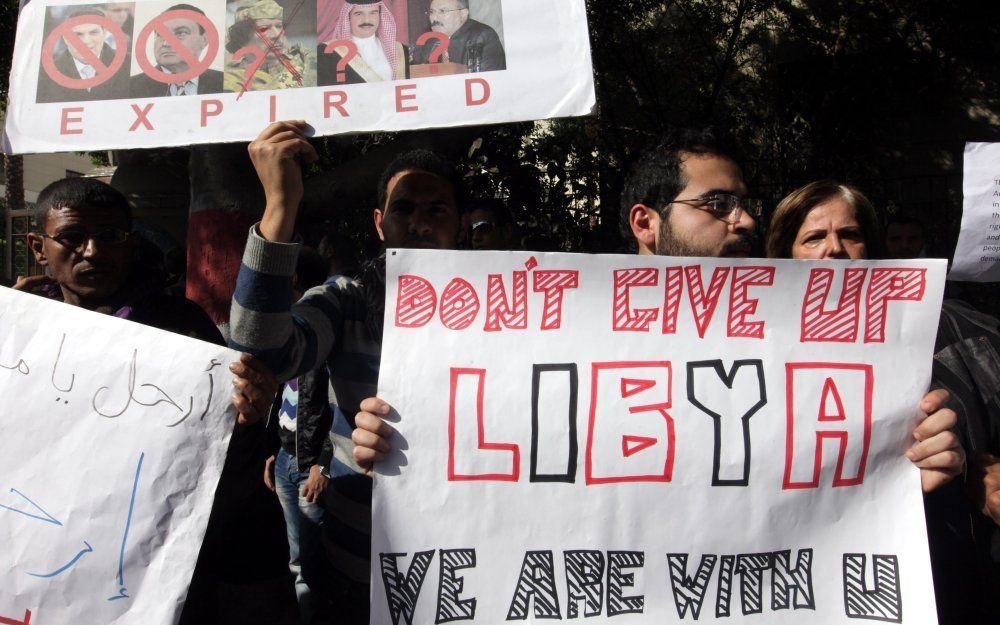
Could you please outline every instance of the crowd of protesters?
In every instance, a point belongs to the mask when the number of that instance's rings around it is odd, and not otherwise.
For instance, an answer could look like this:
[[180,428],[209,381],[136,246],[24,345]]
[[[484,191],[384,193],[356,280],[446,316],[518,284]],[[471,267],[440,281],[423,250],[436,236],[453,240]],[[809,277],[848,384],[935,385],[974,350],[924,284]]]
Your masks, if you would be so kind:
[[[401,247],[489,250],[534,249],[501,200],[477,198],[447,162],[428,150],[404,152],[382,173],[372,216],[384,253],[366,261],[352,256],[356,244],[330,232],[315,250],[296,243],[296,222],[303,193],[302,164],[317,160],[303,121],[270,124],[248,148],[268,202],[261,221],[250,230],[233,300],[229,344],[246,355],[231,367],[238,421],[181,622],[368,623],[371,469],[389,450],[392,427],[382,419],[392,408],[376,397],[385,301],[385,249]],[[642,154],[632,167],[623,190],[621,220],[624,239],[639,255],[829,259],[907,258],[924,255],[924,230],[917,220],[894,218],[883,236],[880,224],[887,221],[858,188],[832,181],[813,182],[791,193],[776,207],[768,232],[761,232],[762,204],[748,196],[736,150],[709,130],[676,132]],[[994,591],[1000,589],[1000,459],[1000,322],[960,301],[945,300],[935,348],[932,389],[918,402],[922,417],[906,455],[920,470],[941,623],[999,623]],[[166,275],[141,259],[128,201],[112,187],[90,179],[72,178],[53,183],[39,195],[29,247],[47,275],[20,278],[13,288],[220,344],[223,338],[197,304],[166,291]]]

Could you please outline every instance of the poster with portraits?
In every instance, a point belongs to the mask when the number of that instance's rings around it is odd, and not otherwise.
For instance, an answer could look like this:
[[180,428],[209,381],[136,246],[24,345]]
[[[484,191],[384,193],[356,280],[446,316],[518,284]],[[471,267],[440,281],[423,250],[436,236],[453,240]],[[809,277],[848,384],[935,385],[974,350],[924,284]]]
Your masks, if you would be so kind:
[[24,7],[18,21],[4,149],[7,154],[153,147],[250,140],[272,121],[304,118],[316,134],[398,130],[519,121],[588,114],[596,103],[584,0],[215,0],[81,3],[63,0],[34,0]]

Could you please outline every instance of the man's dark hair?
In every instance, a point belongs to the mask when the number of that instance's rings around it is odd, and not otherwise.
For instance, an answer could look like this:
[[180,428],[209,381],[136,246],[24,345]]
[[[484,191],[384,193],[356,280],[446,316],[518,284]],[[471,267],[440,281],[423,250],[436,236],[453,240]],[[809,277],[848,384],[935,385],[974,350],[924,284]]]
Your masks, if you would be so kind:
[[425,149],[416,149],[401,154],[384,170],[379,181],[377,200],[379,209],[384,209],[387,199],[387,191],[390,180],[396,175],[405,171],[418,171],[428,173],[439,177],[449,183],[453,190],[457,209],[459,213],[464,212],[464,206],[461,182],[453,165],[435,153]]
[[109,185],[92,178],[70,177],[50,183],[39,194],[33,216],[35,226],[40,232],[44,230],[50,210],[62,208],[80,209],[89,208],[108,208],[120,210],[126,219],[126,228],[132,230],[132,210],[125,196]]
[[458,5],[460,9],[469,9],[469,0],[456,0]]
[[[205,16],[205,13],[200,9],[192,5],[188,4],[178,4],[170,7],[162,13],[178,10],[182,10],[193,11],[202,15]],[[198,26],[199,30],[199,34],[205,35],[205,30],[199,21]]]
[[89,16],[97,16],[105,18],[107,17],[103,11],[95,7],[82,7],[72,11],[66,16],[65,21],[76,17]]
[[735,160],[732,140],[712,128],[680,129],[667,135],[659,145],[641,154],[634,163],[626,179],[621,199],[620,227],[624,238],[631,243],[633,239],[629,222],[629,216],[632,206],[642,204],[659,211],[669,202],[675,199],[687,184],[681,170],[682,154],[719,156]]
[[226,50],[231,53],[236,52],[254,41],[256,37],[256,22],[252,19],[239,19],[229,28],[226,45]]
[[465,212],[470,213],[476,210],[485,210],[492,213],[496,222],[494,225],[503,227],[508,224],[513,224],[513,219],[511,214],[503,202],[498,199],[477,199],[475,200],[469,200],[465,208]]

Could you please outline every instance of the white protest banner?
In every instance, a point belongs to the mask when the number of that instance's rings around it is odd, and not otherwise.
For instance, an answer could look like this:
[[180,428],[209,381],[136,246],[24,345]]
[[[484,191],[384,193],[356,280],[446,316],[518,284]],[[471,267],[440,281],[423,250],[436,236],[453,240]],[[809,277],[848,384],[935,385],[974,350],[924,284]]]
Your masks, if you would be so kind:
[[169,625],[179,618],[205,531],[235,418],[231,405],[228,366],[238,355],[232,350],[12,290],[0,290],[0,483],[0,623],[52,625],[91,624]]
[[953,264],[948,277],[952,280],[986,282],[1000,281],[1000,143],[967,143],[965,148],[963,188],[963,213],[960,235],[956,247]]
[[388,131],[520,121],[589,114],[596,102],[584,0],[471,0],[465,9],[458,0],[387,0],[349,4],[339,0],[198,0],[177,8],[174,0],[157,0],[129,3],[89,3],[67,0],[32,0],[20,14],[13,60],[5,152],[23,153],[154,147],[251,140],[270,122],[283,119],[306,119],[320,135],[368,131]]
[[842,624],[863,620],[920,624],[936,623],[919,472],[904,456],[930,376],[931,354],[944,286],[944,261],[821,262],[391,250],[388,256],[386,317],[379,395],[396,408],[390,458],[376,467],[373,509],[372,625],[588,619],[592,623],[744,622]]

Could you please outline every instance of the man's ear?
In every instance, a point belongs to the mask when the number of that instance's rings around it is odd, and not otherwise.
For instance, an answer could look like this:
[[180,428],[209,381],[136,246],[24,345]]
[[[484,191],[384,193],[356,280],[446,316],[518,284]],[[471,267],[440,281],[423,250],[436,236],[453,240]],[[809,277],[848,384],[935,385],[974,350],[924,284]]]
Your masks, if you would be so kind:
[[26,238],[29,247],[33,253],[37,263],[41,266],[47,266],[48,264],[44,249],[44,238],[35,233],[28,233]]
[[638,253],[654,254],[660,226],[661,215],[650,207],[643,204],[635,204],[629,211],[629,224],[638,245]]
[[381,241],[385,242],[385,238],[382,227],[382,221],[384,216],[382,210],[376,207],[373,212],[373,218],[376,230]]

